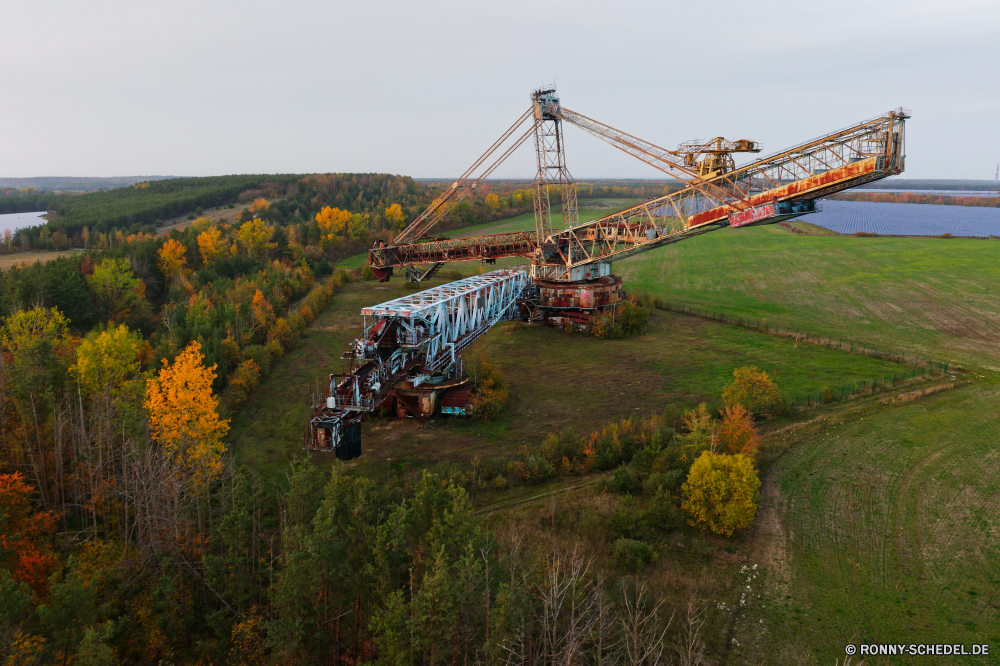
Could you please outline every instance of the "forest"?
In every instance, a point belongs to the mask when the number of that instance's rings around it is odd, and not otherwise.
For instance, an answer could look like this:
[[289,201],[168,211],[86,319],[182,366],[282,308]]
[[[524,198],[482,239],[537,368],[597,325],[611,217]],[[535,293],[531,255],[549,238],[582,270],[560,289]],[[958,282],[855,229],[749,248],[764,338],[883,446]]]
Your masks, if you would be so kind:
[[[714,422],[706,410],[615,423],[591,437],[554,436],[517,454],[465,468],[403,471],[379,482],[336,466],[323,472],[304,459],[294,464],[282,489],[265,486],[253,470],[239,466],[225,446],[230,419],[335,295],[352,280],[371,279],[370,271],[333,271],[333,261],[401,228],[439,191],[403,177],[375,174],[329,174],[299,177],[201,179],[189,188],[165,180],[105,193],[55,197],[58,217],[34,236],[35,246],[71,237],[85,252],[0,271],[0,664],[335,664],[580,663],[580,659],[645,664],[664,652],[664,610],[640,580],[598,575],[591,559],[575,551],[537,550],[520,533],[491,531],[472,505],[473,494],[619,468],[635,460],[634,473],[616,471],[612,491],[633,496],[647,488],[646,499],[614,519],[608,529],[623,567],[634,570],[653,555],[643,539],[684,522],[674,495],[686,477],[693,498],[699,463],[706,483],[721,473],[746,481],[745,506],[724,516],[688,507],[695,519],[723,535],[753,520],[757,439],[749,411],[727,412],[718,441],[705,439]],[[531,211],[531,190],[500,182],[455,207],[443,227],[458,227]],[[164,235],[142,221],[205,206],[249,203],[232,224],[200,216]],[[691,607],[686,631],[697,634],[705,609]],[[499,374],[495,388],[501,406],[506,389]],[[635,197],[635,187],[608,191]]]

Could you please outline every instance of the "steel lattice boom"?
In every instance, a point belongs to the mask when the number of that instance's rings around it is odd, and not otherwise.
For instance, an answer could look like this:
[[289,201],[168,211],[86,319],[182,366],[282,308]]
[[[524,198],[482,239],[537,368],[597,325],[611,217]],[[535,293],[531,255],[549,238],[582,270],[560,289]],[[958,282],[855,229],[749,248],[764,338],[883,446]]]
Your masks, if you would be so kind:
[[[381,268],[402,265],[522,256],[532,258],[534,277],[550,280],[576,280],[574,268],[617,260],[726,226],[738,227],[773,223],[815,211],[816,199],[903,172],[905,164],[904,124],[911,112],[899,109],[806,142],[704,181],[681,164],[682,152],[668,151],[611,129],[594,131],[627,152],[626,142],[637,147],[634,153],[665,171],[688,175],[692,183],[683,189],[605,217],[539,238],[537,233],[504,234],[373,249],[368,257],[373,267]],[[553,112],[574,125],[582,117],[561,107]],[[586,119],[592,127],[609,127]]]
[[[760,153],[756,141],[715,138],[706,142],[684,142],[675,150],[666,149],[562,107],[553,87],[533,92],[531,108],[389,246],[379,245],[369,251],[369,263],[381,280],[388,280],[395,266],[408,266],[408,276],[418,281],[433,275],[443,263],[479,259],[486,263],[505,257],[531,258],[530,273],[499,270],[364,309],[364,334],[344,357],[352,362],[351,373],[331,376],[330,387],[312,422],[311,448],[334,450],[348,458],[360,453],[360,415],[386,403],[394,395],[398,415],[428,416],[436,410],[435,397],[442,394],[443,409],[464,411],[463,402],[469,393],[459,353],[496,323],[522,310],[529,320],[577,330],[587,330],[595,314],[618,306],[622,298],[622,279],[611,272],[611,262],[720,228],[770,224],[817,210],[817,199],[903,172],[905,164],[904,124],[911,112],[900,108],[736,168],[732,153]],[[682,189],[584,224],[578,224],[576,186],[566,165],[563,122],[580,128],[681,181]],[[530,135],[534,135],[538,170],[534,182],[535,231],[417,242],[454,204],[465,197]],[[552,229],[550,187],[558,187],[566,226],[560,230]],[[499,155],[478,178],[471,175],[499,151]],[[517,131],[533,117],[531,126],[520,136]],[[513,145],[500,151],[513,136]]]
[[[395,396],[403,401],[414,400],[411,411],[433,412],[438,392],[464,383],[460,353],[492,326],[518,314],[517,302],[531,282],[524,270],[499,270],[461,280],[362,309],[363,333],[342,357],[351,362],[351,371],[345,374],[330,374],[329,391],[322,396],[311,424],[310,449],[335,450],[351,458],[350,451],[340,448],[343,443],[360,442],[358,429],[362,416],[389,402]],[[427,398],[429,409],[420,408],[419,397]]]

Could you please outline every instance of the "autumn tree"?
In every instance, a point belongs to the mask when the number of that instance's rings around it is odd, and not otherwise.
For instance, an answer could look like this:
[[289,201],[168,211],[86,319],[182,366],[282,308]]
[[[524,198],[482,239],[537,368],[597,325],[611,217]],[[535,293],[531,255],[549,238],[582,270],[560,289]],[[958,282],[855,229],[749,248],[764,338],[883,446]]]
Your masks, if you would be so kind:
[[696,457],[703,451],[711,447],[715,436],[715,422],[710,413],[706,403],[700,403],[696,409],[685,411],[684,418],[685,433],[678,436],[678,442],[688,461]]
[[186,274],[187,270],[186,252],[187,248],[177,240],[169,238],[157,252],[158,258],[158,265],[161,270],[168,281],[172,281]]
[[250,212],[255,214],[265,210],[269,209],[270,203],[266,199],[262,198],[256,198],[251,204],[249,208]]
[[401,228],[403,225],[405,216],[399,203],[395,203],[385,209],[385,218],[393,228]]
[[[19,311],[4,319],[0,332],[0,342],[10,355],[14,397],[26,404],[20,405],[22,413],[32,413],[33,409],[41,409],[45,398],[52,398],[63,382],[65,371],[72,357],[72,342],[68,329],[69,322],[57,308],[36,307],[29,310]],[[34,401],[33,408],[26,405]],[[36,412],[38,418],[45,416]]]
[[274,320],[274,312],[272,306],[265,297],[261,289],[256,289],[252,302],[252,310],[254,318],[254,327],[267,329]]
[[690,525],[706,528],[716,534],[730,536],[735,530],[749,527],[753,522],[758,507],[758,493],[761,483],[751,460],[742,454],[721,454],[705,451],[695,461],[682,488],[685,498],[681,507],[688,514]]
[[766,372],[754,366],[745,366],[733,370],[734,381],[725,387],[723,393],[723,398],[726,404],[730,406],[740,404],[749,412],[755,416],[766,416],[779,413],[786,407],[785,402],[775,382],[770,378]]
[[216,227],[211,227],[197,236],[197,241],[202,259],[205,265],[211,265],[226,251],[226,247],[222,238],[222,234],[220,229]]
[[315,219],[320,230],[321,235],[320,240],[320,244],[324,247],[349,234],[351,230],[352,214],[348,211],[326,206],[316,215]]
[[136,384],[141,378],[141,364],[148,360],[152,350],[140,333],[132,331],[124,325],[110,327],[103,331],[91,331],[80,343],[76,352],[76,363],[71,369],[78,379],[85,394],[89,396],[105,392],[113,403],[132,395]]
[[236,242],[233,246],[233,254],[240,252],[247,257],[259,257],[276,248],[277,244],[272,241],[274,234],[274,228],[261,219],[256,218],[242,224],[236,234]]
[[134,274],[127,258],[109,258],[103,260],[94,268],[94,272],[87,278],[88,282],[100,301],[109,320],[119,320],[127,316],[130,311],[140,304],[145,294],[145,283]]
[[760,438],[750,413],[744,406],[738,403],[727,407],[721,412],[722,418],[715,430],[718,452],[730,454],[739,453],[746,456],[752,460],[756,459],[760,446]]
[[192,341],[176,358],[172,365],[165,359],[158,375],[147,383],[145,406],[149,413],[152,434],[170,457],[202,487],[216,477],[222,470],[222,456],[225,451],[223,440],[229,428],[229,421],[218,416],[218,400],[211,390],[217,365],[205,368],[200,342]]
[[478,365],[476,389],[472,399],[477,417],[486,420],[494,420],[507,404],[509,391],[506,378],[503,373],[500,364],[483,360]]
[[489,207],[491,211],[495,211],[499,210],[501,206],[500,199],[497,194],[493,193],[489,193],[485,198],[485,204]]
[[45,540],[55,530],[55,520],[51,514],[36,512],[30,500],[35,490],[25,483],[20,473],[0,475],[0,566],[12,572],[14,580],[27,584],[38,597],[45,597],[48,592],[48,576],[57,560]]

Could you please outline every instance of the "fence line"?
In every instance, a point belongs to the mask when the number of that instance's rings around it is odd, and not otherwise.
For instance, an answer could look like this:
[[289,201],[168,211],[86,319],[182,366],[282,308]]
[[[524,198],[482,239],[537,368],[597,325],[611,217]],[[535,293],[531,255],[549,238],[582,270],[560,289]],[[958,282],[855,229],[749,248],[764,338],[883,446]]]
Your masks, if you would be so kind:
[[949,364],[945,362],[934,362],[912,354],[903,353],[821,335],[780,326],[769,325],[766,319],[754,320],[675,303],[660,301],[653,303],[658,308],[691,315],[753,330],[837,349],[847,352],[865,355],[913,366],[912,370],[841,386],[836,389],[825,388],[815,392],[807,392],[805,396],[796,395],[791,406],[804,406],[844,400],[858,394],[869,394],[894,386],[899,382],[928,375],[928,370],[932,376],[949,372]]
[[811,331],[802,331],[768,324],[766,318],[760,320],[746,319],[726,314],[669,302],[660,302],[656,307],[670,311],[679,312],[738,326],[753,330],[838,349],[846,352],[865,355],[909,365],[925,367],[948,373],[949,363],[929,361],[913,354],[901,353],[875,346],[871,346],[812,333]]
[[[815,392],[809,391],[802,397],[797,392],[790,404],[794,407],[808,407],[824,403],[842,401],[858,394],[869,394],[895,387],[898,383],[918,377],[924,377],[927,373],[927,367],[916,367],[909,371],[902,373],[895,373],[870,380],[864,380],[845,385],[835,389],[825,388]],[[933,368],[929,370],[932,375],[941,374]]]

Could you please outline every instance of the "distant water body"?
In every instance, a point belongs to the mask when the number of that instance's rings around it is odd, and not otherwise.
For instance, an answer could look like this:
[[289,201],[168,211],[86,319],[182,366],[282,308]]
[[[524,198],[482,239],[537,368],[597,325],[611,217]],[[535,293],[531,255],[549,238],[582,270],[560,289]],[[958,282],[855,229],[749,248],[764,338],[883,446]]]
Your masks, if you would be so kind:
[[39,212],[4,214],[0,215],[0,234],[9,229],[12,233],[18,229],[44,224],[47,221],[41,217],[45,214],[45,210]]

